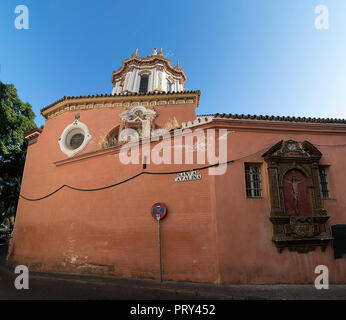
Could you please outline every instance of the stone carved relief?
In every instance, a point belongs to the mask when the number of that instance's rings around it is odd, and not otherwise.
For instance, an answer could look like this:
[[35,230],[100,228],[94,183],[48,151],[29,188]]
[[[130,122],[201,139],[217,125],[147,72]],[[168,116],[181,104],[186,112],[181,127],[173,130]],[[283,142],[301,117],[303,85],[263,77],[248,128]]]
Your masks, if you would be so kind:
[[327,233],[325,224],[329,218],[326,211],[322,205],[318,175],[319,162],[322,156],[318,149],[308,142],[299,143],[292,140],[281,141],[272,146],[263,156],[268,165],[268,173],[269,181],[271,206],[270,219],[273,224],[273,241],[280,253],[284,248],[301,253],[309,252],[319,246],[324,250],[332,237]]
[[[129,110],[124,111],[120,115],[123,125],[123,129],[121,132],[119,141],[122,142],[129,141],[133,141],[144,138],[150,137],[152,129],[152,123],[154,119],[155,119],[157,115],[155,111],[151,109],[148,109],[143,106],[136,106]],[[131,131],[125,129],[133,129]]]
[[127,110],[121,113],[120,116],[121,119],[128,122],[135,122],[147,120],[154,120],[156,117],[156,113],[154,110],[148,109],[142,106],[136,106],[129,110]]

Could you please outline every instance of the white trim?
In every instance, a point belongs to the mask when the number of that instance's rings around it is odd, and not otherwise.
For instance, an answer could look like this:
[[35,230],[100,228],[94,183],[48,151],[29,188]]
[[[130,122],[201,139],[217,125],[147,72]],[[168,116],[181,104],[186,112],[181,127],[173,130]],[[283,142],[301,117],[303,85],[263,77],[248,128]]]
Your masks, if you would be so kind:
[[[85,124],[78,121],[74,121],[74,122],[66,127],[63,132],[58,142],[61,150],[64,153],[69,157],[71,157],[82,151],[86,146],[88,143],[92,138],[92,136],[90,135],[88,127]],[[69,141],[67,140],[71,140],[71,139],[73,135],[71,135],[72,132],[77,133],[81,133],[84,135],[84,139],[82,144],[76,149],[71,149],[68,145]]]
[[38,131],[36,131],[34,132],[29,135],[24,137],[26,139],[30,138],[30,137],[34,136],[38,135],[36,136],[40,135],[40,132]]

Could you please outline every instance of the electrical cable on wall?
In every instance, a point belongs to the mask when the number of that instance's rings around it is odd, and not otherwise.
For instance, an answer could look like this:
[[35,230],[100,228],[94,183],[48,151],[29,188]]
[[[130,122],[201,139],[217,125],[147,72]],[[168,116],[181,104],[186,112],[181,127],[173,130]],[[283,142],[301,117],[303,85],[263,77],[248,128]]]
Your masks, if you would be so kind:
[[[160,172],[151,172],[143,171],[127,179],[121,181],[117,183],[103,187],[97,188],[86,189],[78,188],[67,185],[63,185],[54,191],[42,197],[33,199],[24,196],[20,194],[20,197],[25,200],[33,202],[42,200],[47,198],[53,195],[64,188],[68,188],[76,191],[87,192],[99,191],[111,188],[125,183],[145,174],[150,175],[166,175],[177,174],[182,171]],[[242,159],[253,156],[257,154],[268,150],[273,144],[256,152],[249,155],[222,163],[218,163],[198,168],[190,169],[186,171],[198,171],[222,165],[233,163]],[[336,146],[334,147],[346,146],[346,145],[319,145],[315,144],[316,146],[323,147],[329,147]]]
[[[162,172],[151,172],[143,171],[127,179],[121,181],[117,183],[103,187],[97,188],[85,189],[73,187],[68,185],[64,185],[60,187],[54,191],[42,197],[34,199],[28,198],[22,195],[19,196],[25,200],[34,202],[35,201],[39,201],[47,198],[53,195],[65,187],[76,191],[88,192],[99,191],[111,188],[123,184],[140,176],[145,174],[152,175],[168,175],[177,174],[183,171],[180,171],[182,170],[178,171]],[[199,171],[218,166],[232,163],[240,160],[257,154],[265,151],[269,148],[267,147],[266,147],[254,153],[234,160],[230,160],[226,162],[222,163],[218,163],[198,168],[191,169],[185,170],[188,171]]]

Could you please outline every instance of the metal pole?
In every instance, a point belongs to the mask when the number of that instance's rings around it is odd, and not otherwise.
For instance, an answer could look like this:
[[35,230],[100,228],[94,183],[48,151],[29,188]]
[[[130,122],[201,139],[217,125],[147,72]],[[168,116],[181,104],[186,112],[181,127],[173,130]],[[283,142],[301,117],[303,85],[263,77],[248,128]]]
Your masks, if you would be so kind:
[[160,233],[160,216],[157,216],[158,226],[158,243],[159,255],[160,271],[160,282],[162,282],[162,267],[161,250]]

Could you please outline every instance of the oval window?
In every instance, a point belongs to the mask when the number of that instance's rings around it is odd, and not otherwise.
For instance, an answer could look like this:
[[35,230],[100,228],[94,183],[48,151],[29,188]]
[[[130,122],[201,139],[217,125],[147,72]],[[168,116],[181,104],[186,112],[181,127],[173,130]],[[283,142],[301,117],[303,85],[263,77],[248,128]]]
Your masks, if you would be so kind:
[[74,122],[65,128],[59,140],[60,150],[70,157],[78,153],[84,149],[87,144],[92,138],[86,125],[80,122]]
[[70,142],[70,146],[73,150],[76,149],[81,146],[84,140],[84,135],[80,133],[78,133],[73,135]]

